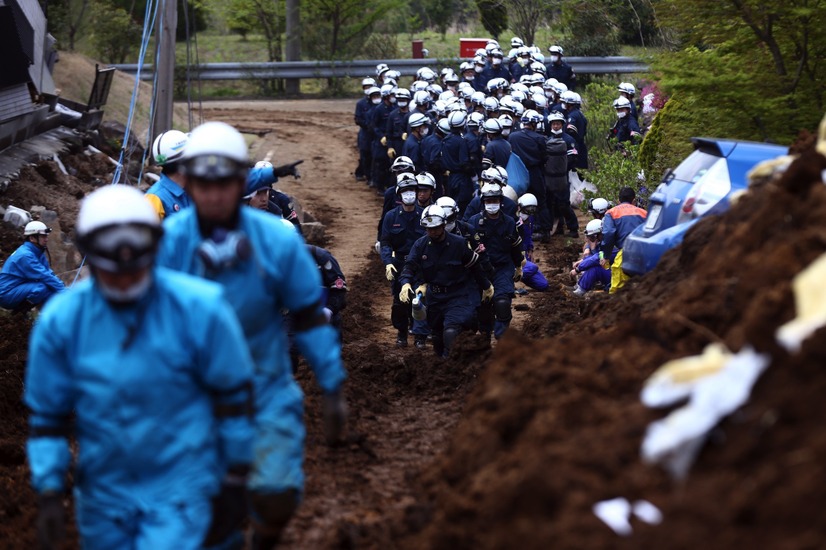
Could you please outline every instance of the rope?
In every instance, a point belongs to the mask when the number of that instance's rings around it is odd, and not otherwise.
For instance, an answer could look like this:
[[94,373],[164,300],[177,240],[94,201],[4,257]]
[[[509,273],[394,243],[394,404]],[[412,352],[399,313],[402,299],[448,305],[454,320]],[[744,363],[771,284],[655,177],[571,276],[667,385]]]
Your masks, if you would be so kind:
[[[132,94],[127,122],[116,168],[112,178],[111,184],[119,184],[122,175],[124,159],[129,142],[140,86],[140,79],[148,47],[157,16],[158,6],[154,0],[148,0],[146,6],[144,20],[144,26],[138,60],[138,65]],[[75,285],[85,264],[86,257],[84,256],[70,287]],[[154,99],[150,106],[150,114],[153,107]]]

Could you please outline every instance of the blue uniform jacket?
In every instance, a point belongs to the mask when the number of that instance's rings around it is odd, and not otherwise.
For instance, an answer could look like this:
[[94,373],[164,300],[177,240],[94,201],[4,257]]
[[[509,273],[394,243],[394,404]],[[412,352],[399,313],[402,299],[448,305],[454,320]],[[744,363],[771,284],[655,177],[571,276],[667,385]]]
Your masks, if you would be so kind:
[[380,155],[386,154],[386,146],[381,145],[381,139],[386,136],[387,122],[390,113],[394,108],[383,101],[379,105],[375,106],[370,115],[371,116],[370,123],[373,133],[373,157]]
[[566,132],[573,137],[576,143],[577,153],[576,168],[588,169],[588,159],[587,148],[585,141],[587,130],[587,120],[583,113],[579,109],[575,109],[568,112],[567,117],[567,121]]
[[400,153],[401,155],[409,157],[415,166],[415,171],[417,174],[425,170],[425,163],[422,151],[422,144],[424,139],[418,139],[413,134],[409,134]]
[[486,86],[490,80],[496,78],[504,78],[508,82],[512,82],[512,76],[508,68],[503,63],[497,67],[490,65],[486,66],[482,73],[480,75]]
[[420,225],[421,216],[423,209],[416,205],[413,211],[406,212],[401,205],[386,213],[383,221],[380,242],[380,251],[382,260],[385,265],[392,264],[399,266],[403,265],[405,258],[412,247],[413,243],[426,233],[425,229]]
[[611,250],[614,248],[622,249],[626,238],[635,228],[644,223],[647,215],[646,211],[629,203],[622,203],[608,210],[604,216],[602,229],[603,235],[601,246],[601,250],[606,251]]
[[174,182],[166,174],[161,174],[159,181],[154,184],[146,191],[146,195],[161,220],[191,206],[191,199],[182,187]]
[[[158,255],[158,264],[216,281],[225,288],[227,298],[238,316],[255,364],[256,382],[281,388],[277,398],[285,405],[301,404],[302,394],[292,374],[287,335],[283,322],[282,309],[297,313],[311,310],[320,313],[323,307],[321,281],[317,266],[311,257],[301,236],[269,213],[251,208],[240,208],[238,230],[244,233],[252,249],[251,257],[217,273],[208,272],[197,251],[204,238],[200,234],[196,209],[192,208],[164,224],[165,233]],[[321,388],[328,393],[337,391],[346,376],[341,360],[340,348],[335,331],[330,325],[323,324],[295,332],[295,343],[312,368]]]
[[54,273],[51,269],[45,252],[33,243],[27,241],[17,248],[5,262],[0,273],[0,304],[6,303],[5,298],[11,297],[17,287],[23,283],[32,282],[41,283],[55,292],[59,292],[65,289],[65,285]]
[[459,234],[445,233],[445,239],[440,242],[435,242],[426,235],[415,241],[400,277],[401,284],[409,283],[411,285],[423,280],[430,285],[435,285],[446,290],[442,292],[453,292],[475,282],[481,290],[487,288],[491,285],[480,266],[479,256],[471,248],[467,240]]
[[357,138],[357,145],[360,150],[368,150],[372,147],[373,133],[370,123],[370,115],[374,107],[368,96],[364,97],[357,102],[354,115],[355,123],[359,126],[359,130]]
[[487,255],[494,270],[502,268],[512,268],[520,266],[522,258],[522,240],[518,233],[514,219],[501,214],[496,218],[487,217],[484,212],[473,216],[469,221],[472,235],[471,240],[471,246],[476,246],[481,242],[484,246]]
[[402,112],[401,108],[397,107],[389,113],[387,118],[385,134],[387,138],[387,145],[395,150],[398,156],[404,146],[403,136],[408,130],[408,119],[410,115],[409,111]]
[[503,138],[496,138],[487,143],[484,154],[484,158],[490,159],[494,166],[508,167],[507,166],[512,150],[511,146],[507,139]]
[[607,138],[609,139],[616,138],[617,142],[621,143],[632,140],[632,137],[636,137],[641,138],[640,129],[636,119],[629,114],[623,118],[618,118],[613,127],[609,130]]
[[546,75],[546,79],[553,78],[567,86],[569,90],[574,90],[576,86],[576,76],[573,69],[569,64],[562,60],[561,60],[556,63],[552,63],[547,66]]
[[253,427],[246,411],[253,366],[237,319],[218,285],[156,267],[148,293],[134,305],[113,307],[101,294],[92,278],[85,280],[48,303],[33,330],[25,382],[24,402],[30,409],[30,435],[27,447],[35,491],[62,491],[72,458],[68,437],[71,425],[77,438],[79,450],[74,481],[80,498],[118,509],[141,510],[153,503],[182,501],[215,493],[228,465],[246,465],[252,462]]
[[[248,171],[246,182],[246,189],[260,189],[262,186],[269,187],[269,192],[270,212],[281,216],[295,225],[299,232],[301,232],[301,228],[297,213],[289,196],[282,192],[274,189],[270,186],[278,182],[278,177],[275,175],[273,167],[262,167],[258,168],[253,168]],[[276,209],[271,206],[275,204]]]

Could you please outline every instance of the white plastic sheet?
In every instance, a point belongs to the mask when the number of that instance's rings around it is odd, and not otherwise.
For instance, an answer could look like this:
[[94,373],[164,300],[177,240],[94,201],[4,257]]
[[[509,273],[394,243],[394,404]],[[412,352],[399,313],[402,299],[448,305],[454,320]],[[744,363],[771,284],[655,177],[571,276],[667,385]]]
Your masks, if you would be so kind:
[[592,509],[593,513],[619,536],[629,536],[634,532],[629,520],[634,516],[646,523],[654,525],[660,524],[663,518],[662,514],[656,506],[645,500],[638,500],[632,504],[625,498],[620,497],[595,503]]
[[826,287],[823,283],[826,272],[826,254],[823,254],[793,279],[792,285],[795,301],[797,317],[780,327],[775,334],[779,343],[792,353],[797,352],[804,341],[818,329],[826,324]]

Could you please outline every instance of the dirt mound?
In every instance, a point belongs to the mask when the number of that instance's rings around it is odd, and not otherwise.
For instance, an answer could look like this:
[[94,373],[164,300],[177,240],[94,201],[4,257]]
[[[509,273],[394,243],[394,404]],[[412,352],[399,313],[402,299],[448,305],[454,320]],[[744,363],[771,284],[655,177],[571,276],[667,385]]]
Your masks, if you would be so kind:
[[[531,343],[515,337],[504,339],[467,403],[465,413],[446,452],[420,479],[427,498],[411,507],[422,518],[418,525],[398,518],[399,531],[406,532],[402,547],[640,548],[759,547],[808,548],[820,545],[826,532],[826,493],[822,464],[826,457],[826,437],[820,436],[820,419],[826,411],[824,361],[826,329],[811,338],[798,356],[791,357],[774,343],[774,329],[794,316],[790,279],[826,250],[826,186],[819,183],[826,159],[810,150],[794,163],[781,181],[750,192],[725,215],[699,222],[687,235],[683,246],[667,254],[654,272],[634,282],[626,292],[582,306],[583,320],[553,338]],[[675,485],[661,469],[643,465],[638,454],[647,423],[663,414],[645,409],[638,400],[643,380],[667,359],[698,353],[711,341],[722,341],[735,351],[748,343],[772,356],[772,364],[757,385],[749,404],[717,428],[684,485]],[[593,503],[618,496],[648,499],[663,510],[665,521],[658,527],[634,524],[635,534],[626,540],[614,534],[591,513]],[[558,307],[560,299],[549,293],[546,308]]]

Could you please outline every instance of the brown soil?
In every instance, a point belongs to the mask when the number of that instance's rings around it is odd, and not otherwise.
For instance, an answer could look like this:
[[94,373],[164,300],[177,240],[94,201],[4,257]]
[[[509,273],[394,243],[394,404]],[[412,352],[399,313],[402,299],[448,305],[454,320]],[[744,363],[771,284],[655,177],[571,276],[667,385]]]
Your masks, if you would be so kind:
[[[305,210],[328,227],[325,242],[342,264],[350,289],[344,317],[344,359],[349,372],[347,391],[351,417],[347,442],[333,449],[322,443],[318,390],[306,365],[298,373],[307,394],[306,495],[285,536],[284,548],[484,547],[571,548],[742,546],[805,548],[822,545],[825,493],[820,464],[826,456],[826,439],[817,435],[826,381],[817,371],[826,352],[814,337],[794,359],[773,345],[772,330],[793,315],[789,279],[826,249],[826,188],[817,183],[826,160],[811,154],[796,164],[782,184],[770,184],[746,197],[723,217],[697,224],[682,247],[664,257],[661,267],[613,297],[598,293],[583,301],[563,291],[580,243],[559,239],[537,248],[538,262],[551,283],[550,291],[517,298],[516,328],[493,349],[474,335],[462,337],[450,359],[392,346],[387,285],[378,258],[372,251],[380,199],[352,176],[355,159],[351,101],[207,105],[206,120],[225,120],[262,137],[251,144],[256,160],[272,151],[275,165],[303,157],[302,180],[282,179],[280,188],[298,198]],[[675,486],[661,470],[641,464],[638,449],[647,423],[663,414],[642,408],[638,396],[643,379],[666,359],[698,352],[710,341],[720,339],[736,350],[748,342],[773,356],[773,364],[756,387],[751,403],[719,428],[683,485]],[[34,507],[24,462],[25,412],[20,402],[29,325],[0,316],[0,547],[32,548]],[[621,540],[589,512],[596,501],[617,496],[648,499],[662,509],[666,519],[659,528],[635,524],[635,536]],[[9,191],[40,199],[49,167],[37,168]],[[91,189],[64,182],[53,187],[66,191],[65,201],[43,205],[61,211],[61,225],[67,224],[77,192]],[[17,245],[16,233],[2,229],[3,258]]]

